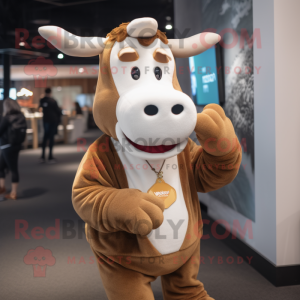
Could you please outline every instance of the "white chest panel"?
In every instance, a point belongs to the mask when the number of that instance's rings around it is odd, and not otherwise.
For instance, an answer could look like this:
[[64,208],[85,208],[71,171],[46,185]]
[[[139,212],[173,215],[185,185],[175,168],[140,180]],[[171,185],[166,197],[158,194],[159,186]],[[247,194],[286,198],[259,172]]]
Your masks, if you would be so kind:
[[[152,231],[148,236],[149,239],[153,246],[162,254],[174,253],[180,249],[186,234],[188,223],[188,213],[183,195],[179,174],[178,160],[176,156],[166,159],[163,169],[162,168],[164,181],[176,189],[177,199],[169,208],[164,210],[164,220],[161,226],[157,229]],[[113,139],[111,139],[119,156],[123,166],[124,166],[129,188],[134,188],[146,193],[151,186],[155,183],[156,175],[150,168],[145,160],[135,157],[123,149],[119,143]],[[163,160],[149,160],[149,163],[158,171],[163,161]]]

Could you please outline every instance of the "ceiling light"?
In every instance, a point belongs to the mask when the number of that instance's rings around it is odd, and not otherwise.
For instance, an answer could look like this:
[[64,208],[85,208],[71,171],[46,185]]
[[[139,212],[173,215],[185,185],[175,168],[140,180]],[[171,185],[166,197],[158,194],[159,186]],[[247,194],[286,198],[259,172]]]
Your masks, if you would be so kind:
[[18,97],[24,96],[27,97],[34,95],[32,94],[34,93],[29,90],[25,88],[22,88],[17,94]]
[[65,56],[61,53],[60,54],[59,53],[57,57],[59,58],[57,59],[63,59],[64,57]]
[[171,24],[169,24],[165,26],[165,29],[170,30],[173,28]]

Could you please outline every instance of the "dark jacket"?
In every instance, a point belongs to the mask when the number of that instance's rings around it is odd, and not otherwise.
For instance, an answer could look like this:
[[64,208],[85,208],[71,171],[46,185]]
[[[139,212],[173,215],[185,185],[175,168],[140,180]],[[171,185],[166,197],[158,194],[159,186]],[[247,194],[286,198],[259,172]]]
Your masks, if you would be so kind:
[[9,133],[13,123],[15,125],[13,126],[19,127],[26,128],[27,126],[26,120],[22,112],[18,112],[20,113],[16,113],[4,116],[1,121],[0,126],[0,144],[1,146],[5,145],[10,144]]
[[57,101],[52,98],[48,97],[45,97],[40,100],[40,105],[38,106],[43,108],[43,121],[47,123],[53,123],[57,124],[60,122],[61,110],[58,106]]

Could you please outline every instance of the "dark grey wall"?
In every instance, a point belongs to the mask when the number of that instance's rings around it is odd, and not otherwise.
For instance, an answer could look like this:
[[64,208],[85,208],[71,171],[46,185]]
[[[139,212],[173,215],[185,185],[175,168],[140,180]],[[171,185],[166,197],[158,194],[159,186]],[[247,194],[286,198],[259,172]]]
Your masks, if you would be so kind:
[[[226,98],[223,107],[227,116],[232,122],[239,140],[242,141],[243,149],[242,167],[234,181],[228,185],[220,189],[201,196],[201,200],[208,204],[209,212],[212,205],[214,213],[217,213],[217,204],[210,204],[215,200],[219,201],[228,206],[232,211],[236,211],[250,220],[255,221],[254,156],[254,100],[253,47],[249,47],[246,43],[244,47],[238,42],[233,47],[223,47],[223,59],[224,65],[222,70],[225,78],[225,90]],[[253,9],[252,0],[174,0],[174,28],[178,38],[185,29],[186,37],[191,36],[204,31],[212,31],[213,27],[219,33],[228,28],[235,31],[238,37],[238,41],[242,38],[242,30],[246,30],[250,37],[253,35]],[[183,70],[183,74],[178,74],[179,81],[184,92],[190,95],[191,89],[188,59],[177,59],[177,65],[178,73]],[[229,34],[223,34],[223,40],[226,45],[230,45],[232,36]],[[234,71],[238,66],[241,70],[240,74]],[[197,106],[198,113],[202,107]],[[246,67],[250,68],[250,72],[245,70]],[[225,67],[229,69],[229,72],[225,72]]]
[[[201,22],[200,18],[201,12],[201,0],[174,0],[174,20],[175,38],[189,37],[196,34],[201,32]],[[189,63],[188,58],[176,58],[176,64],[177,76],[181,87],[183,92],[191,96],[191,86],[189,70]],[[179,71],[180,67],[181,73]],[[183,33],[185,33],[183,37]]]

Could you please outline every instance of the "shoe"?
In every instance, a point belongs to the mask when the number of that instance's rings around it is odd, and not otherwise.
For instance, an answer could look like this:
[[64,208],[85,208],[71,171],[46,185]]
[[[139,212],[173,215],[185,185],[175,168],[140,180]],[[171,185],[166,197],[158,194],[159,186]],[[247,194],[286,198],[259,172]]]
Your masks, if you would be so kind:
[[44,158],[40,158],[39,160],[39,164],[40,162],[41,164],[46,162]]
[[7,199],[16,200],[17,199],[17,195],[16,194],[12,194],[11,193],[7,194],[4,196],[6,200]]
[[0,189],[0,195],[5,193],[6,191],[5,187],[1,188]]
[[53,159],[48,159],[47,163],[50,164],[56,164],[57,162],[55,158],[51,158]]

